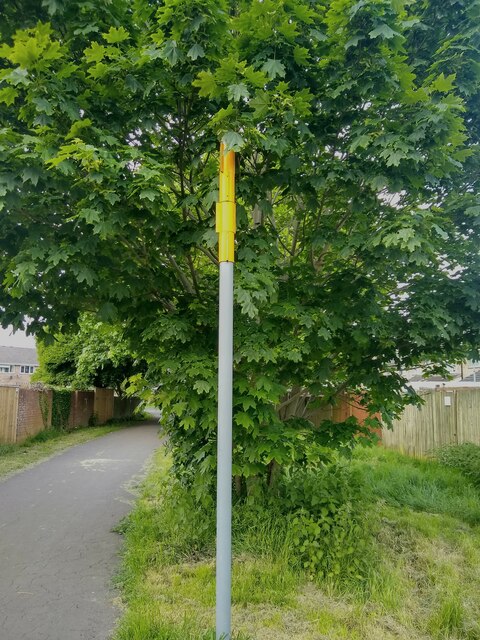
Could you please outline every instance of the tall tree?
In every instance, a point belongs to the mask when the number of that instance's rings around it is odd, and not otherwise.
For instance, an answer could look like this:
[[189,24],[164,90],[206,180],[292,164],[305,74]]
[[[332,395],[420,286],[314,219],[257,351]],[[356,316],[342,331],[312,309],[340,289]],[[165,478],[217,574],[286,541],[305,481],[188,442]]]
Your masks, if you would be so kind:
[[87,389],[92,387],[113,388],[119,396],[124,395],[126,386],[131,378],[142,374],[145,369],[144,363],[134,357],[128,342],[124,339],[122,326],[99,322],[89,314],[83,314],[79,322],[79,330],[74,334],[59,334],[47,342],[41,342],[37,344],[40,365],[32,379],[53,386],[77,389]]
[[389,419],[415,396],[406,394],[400,370],[427,362],[434,371],[478,346],[480,332],[477,222],[480,212],[478,186],[479,150],[480,18],[477,1],[391,0],[262,0],[186,0],[101,2],[47,0],[43,4],[51,19],[9,35],[1,48],[0,131],[1,190],[0,261],[2,323],[21,325],[25,314],[33,318],[32,331],[74,326],[81,311],[96,312],[101,320],[122,320],[136,348],[149,362],[146,385],[154,385],[172,435],[179,469],[208,473],[214,463],[217,269],[213,207],[217,192],[218,139],[239,152],[238,213],[238,258],[235,297],[235,466],[239,476],[271,474],[274,465],[318,456],[325,445],[351,440],[354,425],[313,429],[309,417],[313,397],[329,403],[342,392],[360,395],[367,407]]

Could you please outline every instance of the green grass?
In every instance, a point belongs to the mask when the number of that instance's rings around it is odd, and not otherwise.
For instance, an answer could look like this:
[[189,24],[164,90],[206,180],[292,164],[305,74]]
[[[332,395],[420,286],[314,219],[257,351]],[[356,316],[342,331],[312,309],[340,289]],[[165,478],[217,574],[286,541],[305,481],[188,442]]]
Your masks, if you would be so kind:
[[466,443],[451,445],[446,445],[438,449],[434,452],[434,456],[442,465],[457,469],[475,486],[480,490],[480,446],[475,443]]
[[125,423],[121,424],[110,424],[105,426],[81,428],[70,432],[65,432],[54,429],[45,430],[19,444],[0,445],[0,478],[37,463],[65,449],[88,441],[124,427]]
[[[233,626],[238,640],[394,640],[480,640],[480,494],[456,469],[448,469],[433,461],[419,461],[379,448],[357,451],[352,462],[368,488],[369,520],[373,559],[368,577],[348,586],[323,583],[303,574],[299,567],[287,522],[272,511],[243,506],[234,509]],[[213,548],[215,532],[213,512],[196,508],[190,496],[170,487],[168,458],[159,449],[137,505],[122,528],[125,534],[125,551],[119,583],[122,587],[126,610],[115,635],[115,640],[209,640],[213,638],[215,589]]]
[[355,464],[359,466],[373,496],[384,499],[386,503],[397,507],[404,506],[413,510],[447,515],[458,518],[472,524],[480,524],[480,504],[479,493],[463,476],[457,469],[449,468],[430,460],[413,459],[393,451],[388,451],[379,447],[372,450],[358,450],[355,457]]

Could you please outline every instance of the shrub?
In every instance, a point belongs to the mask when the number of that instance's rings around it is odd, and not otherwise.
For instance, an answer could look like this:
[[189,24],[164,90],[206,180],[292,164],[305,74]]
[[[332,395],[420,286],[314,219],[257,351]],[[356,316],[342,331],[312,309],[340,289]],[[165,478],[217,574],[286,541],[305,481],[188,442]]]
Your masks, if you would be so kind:
[[480,488],[480,446],[472,443],[465,443],[457,445],[446,445],[440,448],[435,451],[435,456],[440,463],[446,466],[458,469],[478,488]]
[[293,543],[298,551],[302,566],[310,575],[329,580],[338,585],[352,580],[356,582],[365,580],[368,572],[368,566],[372,559],[368,551],[371,537],[366,517],[365,487],[356,472],[346,462],[337,462],[314,469],[296,470],[285,478],[283,489],[284,507],[291,519]]

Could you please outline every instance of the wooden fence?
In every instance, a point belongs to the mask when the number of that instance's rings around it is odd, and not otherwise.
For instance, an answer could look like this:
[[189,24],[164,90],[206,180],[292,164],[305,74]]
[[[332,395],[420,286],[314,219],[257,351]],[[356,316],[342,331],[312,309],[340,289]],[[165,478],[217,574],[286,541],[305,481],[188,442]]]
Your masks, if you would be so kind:
[[[27,438],[36,434],[52,425],[52,411],[54,392],[29,388],[0,387],[0,444],[21,442]],[[124,400],[115,397],[112,389],[96,389],[95,391],[71,392],[69,412],[67,404],[66,428],[72,429],[94,423],[103,424],[114,418],[128,418],[133,414],[138,404],[138,400],[133,398]]]
[[411,406],[407,407],[400,420],[394,422],[393,430],[383,429],[383,443],[385,447],[395,449],[407,454],[418,456],[426,456],[435,449],[445,444],[454,444],[468,442],[480,444],[480,389],[472,388],[444,388],[421,393],[425,405],[419,408]]
[[307,417],[312,421],[314,425],[319,426],[323,420],[329,420],[340,423],[346,420],[350,417],[355,417],[361,425],[370,416],[369,412],[361,405],[359,399],[354,398],[346,395],[342,395],[338,399],[336,404],[326,406],[307,412]]
[[0,443],[11,443],[16,441],[16,432],[18,405],[19,390],[14,387],[0,387]]

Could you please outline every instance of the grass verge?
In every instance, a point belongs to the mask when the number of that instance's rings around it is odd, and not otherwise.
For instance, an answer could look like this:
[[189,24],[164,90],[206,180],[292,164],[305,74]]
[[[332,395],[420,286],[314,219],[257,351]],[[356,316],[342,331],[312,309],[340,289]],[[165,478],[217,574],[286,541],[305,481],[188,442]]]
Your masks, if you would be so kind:
[[[305,574],[296,557],[294,542],[289,524],[274,512],[252,507],[237,507],[234,514],[233,626],[236,640],[368,640],[480,640],[480,494],[458,471],[444,468],[434,461],[419,461],[379,448],[359,451],[351,463],[368,488],[370,543],[372,558],[368,575],[347,585],[319,580]],[[123,590],[125,610],[114,640],[213,640],[215,587],[213,552],[214,536],[214,513],[192,508],[192,502],[169,482],[169,459],[159,449],[135,509],[123,525],[125,552],[119,581]]]
[[38,462],[74,445],[81,444],[95,438],[102,436],[126,426],[126,422],[119,424],[112,424],[104,426],[82,428],[67,432],[51,429],[45,430],[21,443],[0,445],[0,478],[6,476]]

